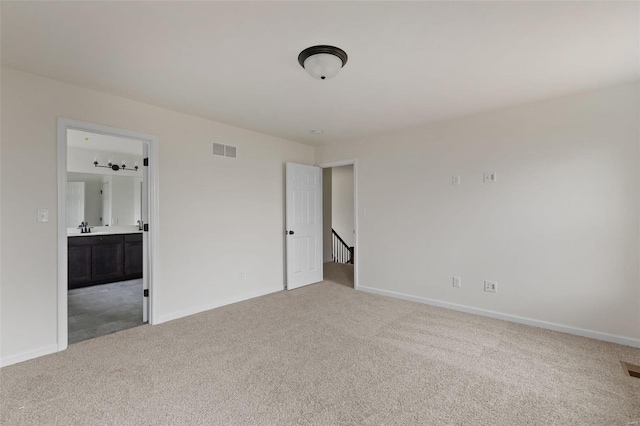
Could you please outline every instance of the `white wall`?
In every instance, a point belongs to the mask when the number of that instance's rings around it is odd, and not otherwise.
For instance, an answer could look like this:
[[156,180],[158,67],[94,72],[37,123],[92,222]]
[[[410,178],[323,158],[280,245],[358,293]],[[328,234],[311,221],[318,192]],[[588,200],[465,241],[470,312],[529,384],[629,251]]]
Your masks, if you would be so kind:
[[325,168],[323,171],[323,262],[331,262],[332,260],[332,168]]
[[[640,175],[639,169],[640,87],[637,83],[540,102],[383,135],[318,149],[316,159],[318,163],[357,158],[359,167],[359,286],[436,303],[454,304],[571,327],[573,332],[597,332],[598,336],[640,346],[639,207]],[[498,281],[498,294],[483,292],[483,280]],[[483,184],[483,172],[497,172],[497,184]],[[462,277],[462,288],[452,288],[453,275]],[[452,175],[461,175],[461,186],[452,186]]]
[[[56,206],[57,202],[57,116],[122,128],[158,136],[160,141],[159,170],[160,175],[159,274],[154,291],[159,322],[204,310],[231,301],[283,289],[283,249],[284,163],[288,161],[310,164],[314,162],[314,149],[300,144],[35,76],[2,67],[1,81],[1,137],[2,141],[0,202],[3,208],[0,224],[2,228],[0,288],[1,353],[2,363],[6,364],[56,350],[57,304],[56,298],[57,272]],[[238,159],[231,159],[209,155],[212,140],[238,146]],[[39,207],[49,209],[49,223],[36,223],[36,211]]]
[[348,165],[332,168],[332,227],[350,248],[354,246],[354,198],[353,165]]

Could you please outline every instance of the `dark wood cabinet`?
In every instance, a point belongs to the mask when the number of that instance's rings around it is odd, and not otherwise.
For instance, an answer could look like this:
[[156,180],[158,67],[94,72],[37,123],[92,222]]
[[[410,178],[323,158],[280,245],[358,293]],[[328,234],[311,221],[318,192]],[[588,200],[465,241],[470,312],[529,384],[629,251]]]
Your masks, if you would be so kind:
[[115,235],[103,235],[68,237],[68,288],[75,288],[118,281],[141,278],[143,270],[142,265],[143,252],[142,241],[142,234],[119,234]]
[[68,250],[68,282],[70,287],[80,284],[84,282],[91,281],[91,268],[92,264],[91,259],[91,245],[69,245]]
[[111,235],[107,236],[99,236],[93,237],[93,244],[91,245],[92,253],[92,281],[96,281],[115,280],[123,277],[123,239],[121,235]]
[[124,235],[124,275],[129,276],[142,275],[143,269],[143,251],[142,234]]

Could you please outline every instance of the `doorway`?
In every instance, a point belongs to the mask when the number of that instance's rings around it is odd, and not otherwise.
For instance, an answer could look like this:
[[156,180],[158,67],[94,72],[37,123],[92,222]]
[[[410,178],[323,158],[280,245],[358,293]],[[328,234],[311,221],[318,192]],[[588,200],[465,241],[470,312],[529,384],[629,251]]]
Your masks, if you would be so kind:
[[157,137],[73,120],[58,119],[58,218],[58,349],[63,350],[70,344],[119,331],[146,323],[153,323],[153,280],[155,273],[157,218]]
[[357,288],[357,213],[356,161],[348,161],[321,165],[323,172],[323,261],[324,279],[352,288]]

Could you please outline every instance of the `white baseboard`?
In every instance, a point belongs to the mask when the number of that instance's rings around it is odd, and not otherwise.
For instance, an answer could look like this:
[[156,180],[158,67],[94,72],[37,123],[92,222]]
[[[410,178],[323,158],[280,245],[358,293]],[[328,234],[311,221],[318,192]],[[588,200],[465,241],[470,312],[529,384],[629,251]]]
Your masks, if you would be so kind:
[[462,305],[416,296],[385,290],[363,286],[359,286],[358,290],[370,293],[402,299],[430,305],[454,310],[478,315],[536,327],[576,335],[633,347],[640,348],[640,339],[610,334],[553,323],[489,310]]
[[32,359],[42,356],[47,355],[58,352],[58,344],[53,344],[33,350],[20,353],[4,357],[0,359],[0,367],[4,367],[15,364]]
[[220,307],[231,304],[243,301],[262,296],[284,290],[284,285],[278,285],[263,289],[211,302],[206,304],[172,313],[165,315],[161,315],[154,325],[185,317]]

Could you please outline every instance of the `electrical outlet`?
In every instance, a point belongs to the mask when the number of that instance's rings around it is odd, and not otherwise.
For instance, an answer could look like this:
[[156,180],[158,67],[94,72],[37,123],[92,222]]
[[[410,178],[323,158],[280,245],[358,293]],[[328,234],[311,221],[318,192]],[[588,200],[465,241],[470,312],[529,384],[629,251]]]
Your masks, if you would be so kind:
[[497,282],[488,281],[484,281],[484,291],[487,292],[497,293],[497,286],[498,286]]
[[461,286],[461,281],[460,277],[453,276],[453,287],[460,288]]
[[244,278],[244,273],[242,272],[240,272],[239,277],[240,280],[243,280]]
[[494,172],[485,172],[483,175],[483,182],[486,183],[496,183],[497,179],[497,174]]
[[453,176],[452,177],[452,185],[460,185],[460,175],[455,175]]

